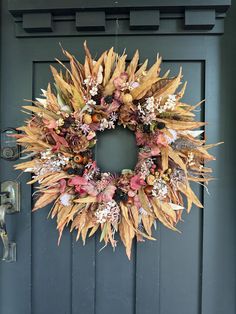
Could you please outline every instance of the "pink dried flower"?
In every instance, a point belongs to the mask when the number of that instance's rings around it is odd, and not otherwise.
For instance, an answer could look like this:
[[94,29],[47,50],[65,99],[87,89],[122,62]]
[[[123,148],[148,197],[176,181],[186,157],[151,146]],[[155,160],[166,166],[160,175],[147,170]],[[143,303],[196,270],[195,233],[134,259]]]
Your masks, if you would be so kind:
[[126,72],[124,72],[119,75],[121,76],[116,77],[113,82],[116,89],[119,90],[121,89],[123,84],[127,81],[128,75]]
[[52,119],[53,120],[48,120],[44,119],[43,121],[48,129],[56,129],[57,127],[57,125],[56,120]]
[[138,129],[135,135],[136,135],[136,141],[138,146],[147,144],[148,142],[148,135],[145,134],[139,130]]
[[83,185],[83,189],[90,195],[93,196],[97,196],[98,192],[95,186],[96,185],[91,184],[93,183],[90,183],[86,184],[84,187]]
[[142,179],[141,178],[139,174],[134,176],[133,176],[130,181],[130,185],[133,190],[138,190],[140,187],[145,185],[145,181]]
[[98,202],[108,202],[112,200],[113,198],[114,192],[115,194],[116,187],[114,185],[110,185],[106,187],[97,197]]
[[163,133],[159,133],[157,137],[156,144],[163,146],[166,146],[164,147],[168,146],[168,143],[166,138],[164,134]]
[[93,139],[96,135],[97,134],[93,131],[90,131],[87,136],[88,141],[89,140]]
[[68,180],[68,185],[71,186],[76,185],[74,186],[81,185],[86,185],[88,182],[86,179],[80,176],[76,176]]

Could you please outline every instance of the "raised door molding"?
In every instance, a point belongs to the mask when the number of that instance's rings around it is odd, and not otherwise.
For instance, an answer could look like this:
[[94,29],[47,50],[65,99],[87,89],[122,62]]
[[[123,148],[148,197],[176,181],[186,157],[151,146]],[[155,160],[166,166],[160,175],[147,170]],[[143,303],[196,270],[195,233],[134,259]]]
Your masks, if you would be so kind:
[[231,0],[170,0],[166,1],[160,0],[129,0],[113,0],[115,1],[107,0],[43,0],[39,2],[35,2],[28,0],[8,0],[8,9],[14,19],[15,25],[15,33],[16,37],[36,37],[62,36],[117,35],[161,34],[159,35],[178,34],[222,34],[224,31],[224,20],[227,11],[231,4]]

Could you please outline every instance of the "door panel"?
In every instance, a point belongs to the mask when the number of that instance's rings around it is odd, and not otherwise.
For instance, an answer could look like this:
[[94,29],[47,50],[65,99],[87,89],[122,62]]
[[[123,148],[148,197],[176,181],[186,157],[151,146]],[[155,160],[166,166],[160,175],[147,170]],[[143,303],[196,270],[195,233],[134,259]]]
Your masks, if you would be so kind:
[[[160,313],[170,314],[177,309],[179,313],[198,313],[201,288],[202,234],[202,210],[195,208],[189,216],[184,217],[185,223],[180,225],[181,235],[172,232],[158,225],[156,233],[157,241],[134,244],[131,263],[128,261],[120,241],[114,253],[110,247],[103,248],[99,242],[99,236],[89,239],[85,247],[75,241],[75,233],[71,236],[67,229],[62,238],[61,245],[57,247],[57,233],[54,222],[46,219],[49,207],[31,214],[31,228],[27,228],[26,237],[31,239],[31,246],[27,246],[25,251],[27,262],[31,267],[25,281],[26,285],[32,284],[31,299],[32,312],[37,314],[49,313],[53,310],[57,313],[93,313],[96,307],[96,314],[109,313],[140,313],[151,314],[154,310]],[[183,71],[189,83],[189,90],[185,98],[186,102],[195,103],[204,98],[203,90],[204,78],[204,60],[197,61],[190,59],[180,46],[175,51],[171,53],[165,40],[161,38],[154,43],[151,37],[142,38],[142,43],[139,47],[141,56],[150,58],[150,62],[154,61],[155,54],[161,46],[163,55],[168,60],[163,62],[163,71],[170,68],[174,76],[178,72],[179,66],[183,64]],[[45,88],[47,83],[51,78],[49,65],[54,63],[54,56],[62,57],[56,40],[42,39],[47,49],[42,51],[40,40],[26,42],[21,47],[28,56],[23,63],[25,83],[31,85],[27,98],[33,98],[40,95],[40,88]],[[94,37],[88,42],[94,55],[115,43],[109,38],[103,38],[101,43],[101,38]],[[84,38],[70,40],[66,39],[62,41],[64,47],[73,52],[80,51],[78,58],[84,58],[81,48]],[[137,41],[133,38],[124,37],[117,44],[120,53],[126,45],[129,56],[135,50]],[[22,209],[21,216],[25,215],[29,220],[31,204]],[[17,105],[12,113],[16,117],[19,113],[19,106]],[[175,296],[170,304],[169,295]],[[26,195],[30,198],[30,191],[27,189]],[[197,191],[201,196],[202,191],[198,187]],[[18,250],[24,248],[18,243]],[[23,186],[27,181],[22,177]],[[15,74],[20,79],[20,71]],[[16,93],[16,103],[20,102]],[[198,118],[205,118],[202,113]],[[176,60],[176,53],[180,58]],[[199,53],[199,59],[203,58]]]
[[[158,224],[154,234],[157,240],[133,245],[131,262],[127,258],[120,240],[114,253],[111,247],[104,247],[99,241],[99,235],[87,240],[85,247],[80,241],[76,242],[76,234],[65,230],[59,248],[57,245],[58,235],[55,222],[47,218],[50,206],[31,214],[32,205],[34,201],[31,197],[33,190],[26,183],[30,176],[25,174],[19,176],[12,170],[13,162],[0,161],[1,180],[16,179],[21,182],[22,207],[20,213],[13,217],[7,217],[9,222],[9,234],[17,243],[17,262],[10,264],[0,263],[0,314],[107,314],[111,313],[138,314],[216,314],[217,310],[202,294],[207,295],[209,291],[207,278],[214,261],[208,241],[211,236],[213,210],[219,212],[216,200],[208,197],[202,186],[195,186],[195,191],[205,206],[204,210],[194,207],[189,215],[183,215],[184,223],[179,224],[180,234],[168,230]],[[125,48],[129,59],[138,47],[142,61],[148,57],[151,65],[158,51],[163,57],[162,73],[170,68],[173,75],[177,74],[179,67],[183,66],[184,79],[188,81],[188,86],[184,100],[189,103],[194,104],[207,97],[206,108],[196,113],[199,120],[210,120],[211,128],[205,128],[210,142],[219,141],[217,127],[214,123],[217,118],[211,115],[213,110],[219,109],[219,98],[217,94],[212,95],[211,89],[216,90],[219,83],[219,37],[213,37],[190,35],[169,35],[159,36],[155,34],[132,36],[132,34],[119,36],[88,36],[68,37],[42,36],[17,39],[14,35],[11,18],[7,13],[4,0],[4,10],[2,14],[2,22],[7,30],[2,36],[2,60],[1,64],[2,74],[1,89],[2,93],[1,112],[1,127],[21,125],[26,116],[20,112],[20,107],[24,104],[23,99],[32,99],[40,95],[40,88],[46,88],[47,82],[51,81],[50,64],[56,65],[54,57],[66,61],[59,48],[59,40],[65,49],[76,55],[79,60],[83,60],[84,54],[82,47],[86,38],[94,57],[112,46],[121,54]],[[135,157],[132,140],[118,132],[117,136],[127,147],[127,168],[132,163]],[[105,168],[106,147],[98,144],[99,163]],[[210,189],[213,193],[217,193],[219,186],[213,185]],[[117,162],[111,162],[110,167],[118,168]],[[216,177],[219,164],[215,163]],[[122,152],[118,146],[117,154]],[[16,296],[12,303],[12,295]],[[111,139],[112,134],[107,136]]]
[[[75,233],[71,236],[67,229],[62,238],[61,245],[57,247],[57,234],[55,223],[46,219],[50,206],[32,214],[31,230],[32,244],[32,271],[32,307],[35,314],[46,313],[53,309],[59,313],[69,313],[71,307],[79,310],[81,303],[77,302],[76,292],[80,291],[85,299],[78,297],[86,309],[89,303],[89,314],[96,308],[96,313],[133,313],[136,307],[137,313],[153,313],[153,309],[159,308],[161,313],[172,313],[177,308],[180,313],[198,313],[201,284],[202,238],[202,210],[195,208],[189,216],[184,216],[185,223],[180,224],[181,235],[172,232],[159,225],[156,233],[157,241],[152,243],[148,241],[144,243],[134,244],[131,263],[128,261],[120,241],[114,253],[110,247],[102,248],[98,236],[88,240],[84,249],[81,242],[75,243]],[[204,97],[204,61],[189,60],[183,55],[181,61],[175,59],[175,55],[167,54],[168,60],[163,62],[162,69],[163,73],[170,68],[174,76],[183,65],[184,78],[188,81],[189,89],[185,98],[186,102],[194,104]],[[35,54],[32,61],[32,98],[40,96],[40,88],[46,88],[47,82],[51,80],[49,65],[54,64],[53,57],[60,53],[56,41],[50,44],[50,48],[44,58],[40,59],[40,52],[36,51],[39,44],[35,42]],[[149,49],[144,55],[152,60],[159,45],[163,46],[161,41]],[[71,42],[63,44],[69,50],[75,49],[77,43]],[[123,40],[127,40],[126,44],[128,53],[133,50],[133,44],[124,37]],[[95,44],[92,48],[93,53],[100,53],[103,49]],[[88,264],[86,259],[82,258],[85,249],[86,255],[93,264]],[[196,186],[195,192],[201,197],[202,189]],[[54,295],[46,302],[40,302],[50,294]],[[147,37],[140,48],[142,57],[142,47],[146,47]],[[169,300],[169,294],[176,296],[170,304]],[[204,118],[204,113],[198,112],[199,119]],[[105,46],[110,45],[105,38],[103,40]],[[96,42],[97,38],[91,38],[90,43]],[[98,142],[97,150],[101,149]],[[77,262],[83,269],[78,268]],[[78,276],[83,272],[83,277]],[[126,162],[129,163],[129,155]],[[89,275],[89,283],[86,282]],[[103,151],[104,157],[107,152]],[[80,44],[84,41],[82,37]],[[115,168],[117,165],[111,163]]]

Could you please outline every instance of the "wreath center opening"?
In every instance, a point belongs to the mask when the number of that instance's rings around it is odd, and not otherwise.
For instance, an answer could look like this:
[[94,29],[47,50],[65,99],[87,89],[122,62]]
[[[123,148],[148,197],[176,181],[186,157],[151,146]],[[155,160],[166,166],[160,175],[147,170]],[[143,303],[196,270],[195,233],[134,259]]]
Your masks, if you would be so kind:
[[97,132],[97,143],[95,149],[95,158],[98,166],[101,170],[103,172],[119,173],[124,169],[129,169],[133,170],[137,162],[137,155],[138,151],[135,137],[135,133],[121,126],[116,126],[116,128],[111,130],[106,130],[102,132]]

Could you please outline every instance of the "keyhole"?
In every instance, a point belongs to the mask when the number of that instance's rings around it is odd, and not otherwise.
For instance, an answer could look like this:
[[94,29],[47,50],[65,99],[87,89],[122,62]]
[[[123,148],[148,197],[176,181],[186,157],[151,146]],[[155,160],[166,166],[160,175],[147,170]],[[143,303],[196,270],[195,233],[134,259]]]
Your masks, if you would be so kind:
[[107,130],[103,132],[97,132],[97,138],[98,140],[96,146],[95,153],[95,157],[98,166],[101,170],[103,172],[120,173],[124,169],[129,169],[133,170],[137,162],[137,148],[135,136],[134,132],[120,126],[115,127],[117,128],[111,130]]

